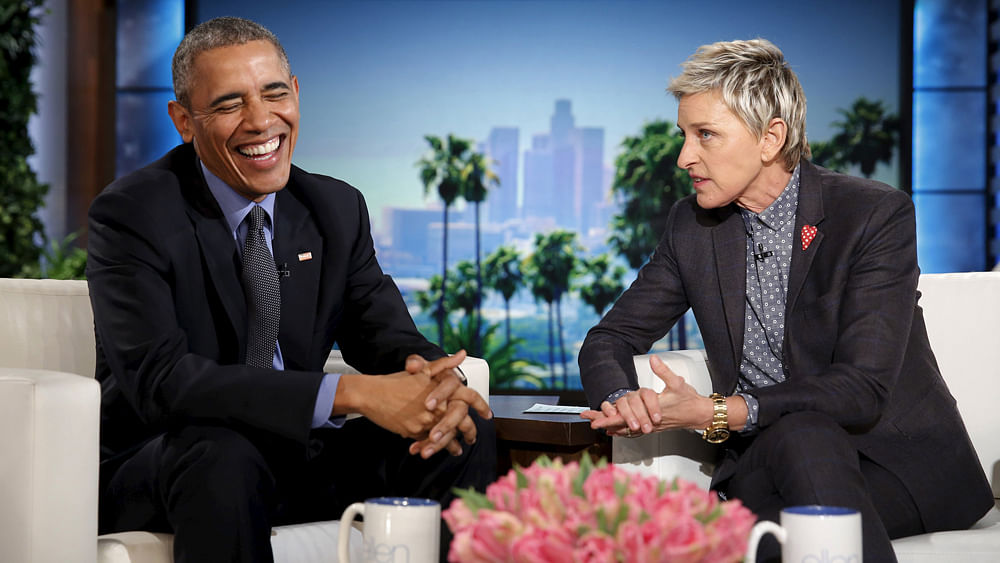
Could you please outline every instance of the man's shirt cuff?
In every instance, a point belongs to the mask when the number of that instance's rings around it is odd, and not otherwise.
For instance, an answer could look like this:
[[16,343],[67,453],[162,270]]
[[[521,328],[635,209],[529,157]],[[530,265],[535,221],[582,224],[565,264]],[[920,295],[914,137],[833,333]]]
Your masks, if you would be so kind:
[[341,416],[331,417],[338,385],[341,374],[325,374],[318,391],[312,419],[312,428],[339,428],[343,426],[346,421],[346,416]]

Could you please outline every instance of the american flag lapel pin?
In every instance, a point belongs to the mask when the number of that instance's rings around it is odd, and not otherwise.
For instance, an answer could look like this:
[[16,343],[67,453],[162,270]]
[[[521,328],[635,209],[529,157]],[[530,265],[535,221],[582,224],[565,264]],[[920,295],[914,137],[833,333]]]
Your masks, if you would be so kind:
[[307,252],[302,252],[297,254],[298,261],[301,262],[307,261],[312,259],[313,257],[311,251],[305,251]]

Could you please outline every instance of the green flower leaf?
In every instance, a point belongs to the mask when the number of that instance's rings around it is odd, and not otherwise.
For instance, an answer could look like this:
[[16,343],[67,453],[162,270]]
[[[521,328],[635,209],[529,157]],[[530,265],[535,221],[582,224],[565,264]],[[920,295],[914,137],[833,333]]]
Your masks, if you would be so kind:
[[453,492],[458,496],[469,510],[476,515],[480,509],[494,510],[495,506],[484,494],[477,491],[470,486],[468,489],[453,488]]
[[529,486],[529,482],[528,478],[524,474],[519,466],[516,466],[514,469],[516,476],[516,486],[518,490],[527,488]]
[[697,520],[703,524],[709,524],[717,519],[722,516],[723,509],[721,504],[717,504],[710,513],[706,514],[696,514],[695,517]]
[[596,513],[596,518],[599,529],[603,532],[609,535],[613,535],[611,531],[607,517],[603,508],[599,508]]

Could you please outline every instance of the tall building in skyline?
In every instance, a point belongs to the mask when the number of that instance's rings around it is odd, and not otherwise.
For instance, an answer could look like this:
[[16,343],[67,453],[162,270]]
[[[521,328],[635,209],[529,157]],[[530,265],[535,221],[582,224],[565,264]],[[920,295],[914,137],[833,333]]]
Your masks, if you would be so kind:
[[486,202],[487,210],[486,217],[489,222],[501,223],[507,220],[519,217],[518,195],[519,185],[518,179],[519,163],[519,129],[515,127],[493,127],[490,132],[484,147],[486,154],[492,161],[492,167],[499,180],[499,187],[492,189],[488,195]]
[[577,197],[575,201],[575,209],[576,215],[579,219],[579,229],[582,234],[586,234],[593,228],[605,227],[606,223],[602,222],[599,211],[606,199],[606,187],[604,169],[604,128],[585,127],[577,130],[578,153],[580,157],[577,164]]
[[570,137],[575,126],[575,121],[571,109],[571,101],[567,99],[558,99],[555,103],[555,109],[550,121],[550,132],[553,148],[571,143]]
[[523,217],[532,218],[551,216],[551,209],[558,203],[554,193],[553,174],[553,163],[549,134],[537,134],[532,136],[532,144],[530,149],[524,151],[524,161],[523,184],[524,188],[523,207]]
[[603,155],[604,129],[595,127],[576,128],[570,100],[560,99],[555,102],[554,112],[550,119],[550,130],[548,134],[537,134],[533,137],[532,148],[525,152],[523,216],[535,218],[551,217],[559,227],[579,231],[584,234],[591,228],[599,226],[597,208],[604,200],[605,189]]
[[571,110],[571,101],[566,99],[560,99],[555,101],[555,109],[550,121],[550,138],[553,162],[553,188],[556,205],[548,210],[551,215],[555,217],[557,224],[565,228],[573,228],[577,222],[576,169],[579,157],[575,141],[576,134],[575,123]]

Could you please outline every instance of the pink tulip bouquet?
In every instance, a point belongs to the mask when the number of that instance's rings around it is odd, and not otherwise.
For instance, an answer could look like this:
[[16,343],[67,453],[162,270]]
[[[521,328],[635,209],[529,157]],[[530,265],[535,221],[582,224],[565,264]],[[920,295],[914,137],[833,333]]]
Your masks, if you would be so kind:
[[487,488],[485,496],[472,490],[458,492],[459,496],[442,515],[455,535],[448,556],[449,561],[462,563],[487,562],[737,562],[742,560],[755,516],[737,500],[721,502],[715,494],[677,478],[671,483],[632,473],[602,461],[596,466],[584,455],[582,463],[573,462],[566,465],[543,458],[526,468],[515,468]]

